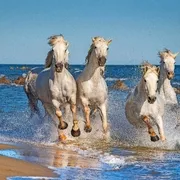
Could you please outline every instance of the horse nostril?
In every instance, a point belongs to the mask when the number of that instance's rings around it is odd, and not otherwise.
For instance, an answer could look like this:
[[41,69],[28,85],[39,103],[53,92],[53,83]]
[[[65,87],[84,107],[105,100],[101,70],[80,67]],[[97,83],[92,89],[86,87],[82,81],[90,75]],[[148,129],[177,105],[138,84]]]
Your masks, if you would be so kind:
[[63,63],[57,63],[55,64],[56,72],[61,72],[63,68]]
[[106,62],[106,58],[104,57],[100,57],[98,60],[98,62],[100,66],[104,66]]
[[152,97],[148,96],[148,102],[152,104],[153,103],[156,101],[156,97],[154,96]]

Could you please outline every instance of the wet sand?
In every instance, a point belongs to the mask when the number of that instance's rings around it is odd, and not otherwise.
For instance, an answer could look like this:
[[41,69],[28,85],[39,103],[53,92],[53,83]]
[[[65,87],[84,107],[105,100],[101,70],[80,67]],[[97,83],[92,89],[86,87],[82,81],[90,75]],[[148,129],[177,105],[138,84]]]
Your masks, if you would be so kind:
[[[8,157],[4,156],[0,156],[0,180],[6,180],[7,177],[18,176],[34,176],[51,177],[57,177],[57,175],[51,170],[46,167],[33,163],[28,162],[21,160]],[[2,144],[0,144],[0,150],[11,149],[16,149],[16,147],[14,146]]]

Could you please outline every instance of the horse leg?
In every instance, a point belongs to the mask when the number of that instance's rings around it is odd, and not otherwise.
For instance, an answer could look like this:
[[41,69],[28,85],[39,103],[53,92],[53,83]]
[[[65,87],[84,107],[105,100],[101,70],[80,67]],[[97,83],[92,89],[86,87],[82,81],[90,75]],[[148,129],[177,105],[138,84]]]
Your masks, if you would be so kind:
[[59,124],[58,128],[62,130],[66,129],[68,126],[68,124],[63,120],[62,113],[60,109],[60,103],[55,99],[53,99],[52,102],[55,108],[55,113],[59,120]]
[[80,136],[80,130],[78,124],[77,116],[76,111],[76,105],[75,104],[71,104],[70,107],[72,112],[73,118],[73,126],[71,131],[71,135],[74,137],[76,137]]
[[47,114],[48,115],[53,119],[54,119],[54,112],[52,106],[52,105],[45,103],[43,103],[43,106],[45,110],[45,114],[44,118]]
[[86,123],[84,128],[85,132],[89,133],[93,130],[92,129],[90,122],[90,109],[88,105],[84,105],[83,107],[85,119],[86,119]]
[[33,96],[34,95],[32,95],[28,92],[27,94],[26,92],[28,99],[29,102],[28,102],[31,112],[30,118],[32,118],[34,114],[35,113],[37,108],[36,109],[37,104]]
[[39,119],[42,119],[43,117],[40,112],[38,105],[38,99],[34,97],[33,102],[33,108],[37,115],[38,115]]
[[167,140],[166,139],[164,134],[163,121],[161,116],[158,116],[156,120],[157,120],[157,125],[160,136],[160,139],[163,141]]
[[[43,105],[45,109],[45,110],[54,121],[55,123],[55,118],[54,113],[55,115],[54,108],[51,104],[48,104],[44,103]],[[58,131],[58,135],[60,140],[62,141],[66,140],[66,135],[65,137],[64,133]]]
[[69,104],[66,104],[64,107],[64,115],[63,116],[65,120],[67,120],[70,113],[70,108]]
[[106,103],[102,104],[99,108],[99,109],[102,122],[102,126],[103,126],[104,133],[107,133],[108,125],[107,120],[107,116]]
[[159,140],[159,138],[154,131],[153,127],[150,125],[149,118],[148,116],[142,116],[142,119],[146,124],[147,125],[149,134],[150,134],[151,140],[152,141],[154,142]]

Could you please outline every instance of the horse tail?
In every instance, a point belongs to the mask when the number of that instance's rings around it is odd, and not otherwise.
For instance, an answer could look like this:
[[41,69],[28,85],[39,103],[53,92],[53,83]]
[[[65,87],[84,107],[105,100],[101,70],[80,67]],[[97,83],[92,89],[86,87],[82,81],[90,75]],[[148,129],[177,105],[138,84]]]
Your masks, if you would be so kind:
[[33,71],[29,71],[25,79],[24,90],[27,96],[29,103],[28,102],[31,112],[31,113],[30,117],[32,117],[34,113],[37,113],[40,118],[40,111],[38,107],[38,100],[37,96],[35,92],[35,85],[36,77],[37,77],[36,75],[31,72]]

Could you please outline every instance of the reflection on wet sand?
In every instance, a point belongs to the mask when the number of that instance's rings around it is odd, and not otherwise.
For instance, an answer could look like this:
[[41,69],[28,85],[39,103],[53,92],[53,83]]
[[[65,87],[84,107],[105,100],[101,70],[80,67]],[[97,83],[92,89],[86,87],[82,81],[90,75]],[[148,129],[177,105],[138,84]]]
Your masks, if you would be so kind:
[[56,151],[54,155],[53,164],[54,167],[67,167],[67,166],[71,167],[88,168],[96,168],[100,167],[100,162],[95,158],[89,158],[78,155],[77,152],[61,150],[60,149],[56,149]]

